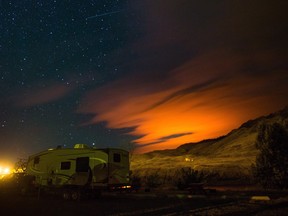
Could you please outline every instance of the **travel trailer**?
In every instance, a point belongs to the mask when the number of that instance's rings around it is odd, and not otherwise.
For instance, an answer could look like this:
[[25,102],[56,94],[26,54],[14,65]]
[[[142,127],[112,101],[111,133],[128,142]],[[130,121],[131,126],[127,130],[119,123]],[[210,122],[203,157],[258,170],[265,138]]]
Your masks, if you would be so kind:
[[29,157],[26,170],[26,174],[33,177],[34,185],[38,188],[55,189],[61,192],[65,199],[78,199],[81,193],[99,194],[103,190],[111,188],[125,188],[129,187],[129,152],[121,149],[111,148],[101,149],[91,148],[84,144],[77,144],[72,148],[63,148],[59,147],[55,149],[50,149],[33,155]]

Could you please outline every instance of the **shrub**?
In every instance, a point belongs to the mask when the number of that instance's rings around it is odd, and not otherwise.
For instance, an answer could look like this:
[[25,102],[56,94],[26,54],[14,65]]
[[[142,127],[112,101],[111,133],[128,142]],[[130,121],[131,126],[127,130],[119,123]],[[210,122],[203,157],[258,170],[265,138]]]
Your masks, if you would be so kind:
[[150,188],[155,188],[161,185],[161,179],[159,174],[155,172],[155,173],[150,174],[146,176],[145,177],[145,185]]
[[132,187],[132,189],[136,190],[140,189],[141,185],[141,178],[140,176],[136,174],[132,174],[130,177],[130,183]]
[[175,175],[175,179],[177,179],[174,183],[177,188],[181,190],[186,189],[192,184],[195,183],[200,183],[203,179],[203,173],[193,169],[190,167],[185,167],[176,171]]
[[27,163],[28,163],[27,159],[20,159],[15,163],[14,168],[15,172],[21,172],[19,173],[24,172],[25,172],[27,167]]

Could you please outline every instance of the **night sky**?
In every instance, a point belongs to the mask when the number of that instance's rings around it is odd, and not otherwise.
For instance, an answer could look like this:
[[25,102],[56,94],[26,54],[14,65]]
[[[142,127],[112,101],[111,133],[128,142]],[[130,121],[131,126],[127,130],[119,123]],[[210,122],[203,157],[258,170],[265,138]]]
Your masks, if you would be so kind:
[[9,1],[1,0],[0,8],[0,161],[24,158],[36,152],[61,145],[65,147],[73,147],[77,142],[100,148],[111,147],[119,147],[141,153],[157,149],[175,148],[182,144],[220,136],[239,126],[246,121],[281,109],[288,105],[288,32],[287,1],[245,0],[197,0],[83,0],[79,1],[49,0],[38,1],[18,0]]

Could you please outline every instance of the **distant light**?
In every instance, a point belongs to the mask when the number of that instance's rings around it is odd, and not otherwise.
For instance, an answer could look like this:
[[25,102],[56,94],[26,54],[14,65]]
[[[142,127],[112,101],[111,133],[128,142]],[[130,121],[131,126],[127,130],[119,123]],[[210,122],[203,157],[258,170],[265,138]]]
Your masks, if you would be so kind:
[[195,160],[193,158],[187,157],[185,159],[186,162],[193,162]]

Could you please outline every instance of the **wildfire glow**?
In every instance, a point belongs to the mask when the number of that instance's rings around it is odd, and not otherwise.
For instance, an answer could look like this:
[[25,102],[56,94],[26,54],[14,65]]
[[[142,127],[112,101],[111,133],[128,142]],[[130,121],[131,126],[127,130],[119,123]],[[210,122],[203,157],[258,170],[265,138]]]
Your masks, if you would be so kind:
[[[89,123],[107,122],[107,128],[132,128],[130,134],[139,137],[133,141],[138,147],[138,152],[145,152],[157,149],[175,148],[182,144],[220,136],[225,134],[238,127],[246,121],[268,113],[285,106],[287,95],[284,94],[288,91],[286,83],[273,89],[269,87],[272,82],[281,80],[286,73],[276,70],[273,75],[251,76],[247,74],[243,75],[239,70],[246,60],[245,56],[232,57],[218,54],[216,55],[205,55],[187,62],[183,65],[168,72],[169,76],[164,77],[161,81],[152,81],[145,83],[143,77],[132,76],[100,88],[88,95],[79,112],[97,114]],[[253,60],[255,65],[260,63],[272,68],[268,59],[274,60],[274,56],[261,56],[248,57]],[[279,98],[274,96],[279,94]]]

